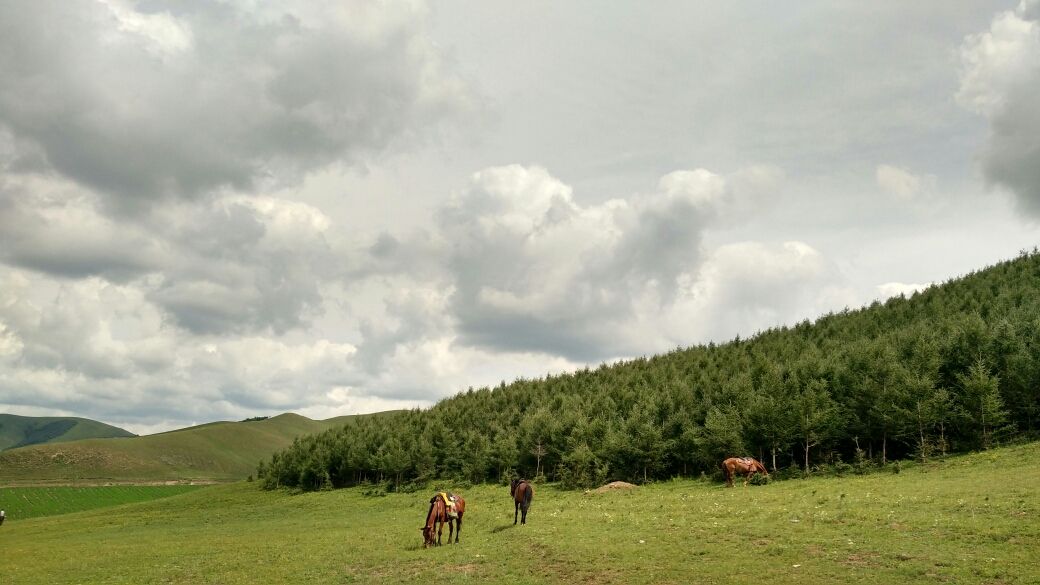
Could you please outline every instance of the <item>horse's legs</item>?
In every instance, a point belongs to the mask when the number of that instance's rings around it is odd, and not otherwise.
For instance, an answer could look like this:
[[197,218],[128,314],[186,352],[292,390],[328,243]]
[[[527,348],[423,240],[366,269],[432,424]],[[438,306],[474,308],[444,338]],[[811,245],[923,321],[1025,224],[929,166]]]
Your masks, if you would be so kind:
[[526,523],[526,517],[528,510],[529,509],[525,506],[521,508],[521,525],[525,525]]
[[459,543],[459,537],[461,533],[462,523],[462,516],[461,512],[456,520],[457,524],[455,534],[455,543]]
[[441,539],[443,530],[444,522],[445,521],[441,520],[438,526],[438,534],[437,543],[439,547],[441,544]]
[[519,502],[515,502],[514,523],[515,526],[517,523],[517,519],[520,507],[520,503]]
[[448,520],[449,530],[449,544],[453,544],[453,536],[455,529],[455,521],[450,519]]

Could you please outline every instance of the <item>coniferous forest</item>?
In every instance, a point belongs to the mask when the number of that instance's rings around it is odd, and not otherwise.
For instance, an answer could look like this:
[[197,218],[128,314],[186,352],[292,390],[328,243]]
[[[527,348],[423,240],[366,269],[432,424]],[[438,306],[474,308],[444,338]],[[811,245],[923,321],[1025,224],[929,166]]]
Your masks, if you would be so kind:
[[492,388],[471,389],[425,409],[360,418],[343,427],[297,440],[290,448],[261,463],[258,472],[266,487],[288,486],[309,490],[382,481],[393,487],[445,478],[475,482],[498,481],[511,476],[541,477],[577,488],[612,480],[643,481],[716,472],[722,458],[746,454],[758,457],[772,471],[875,465],[907,458],[928,459],[1036,435],[1040,422],[1040,256],[1035,249],[1014,259],[912,295],[763,332],[750,339],[678,349],[663,355],[533,380],[522,379]]

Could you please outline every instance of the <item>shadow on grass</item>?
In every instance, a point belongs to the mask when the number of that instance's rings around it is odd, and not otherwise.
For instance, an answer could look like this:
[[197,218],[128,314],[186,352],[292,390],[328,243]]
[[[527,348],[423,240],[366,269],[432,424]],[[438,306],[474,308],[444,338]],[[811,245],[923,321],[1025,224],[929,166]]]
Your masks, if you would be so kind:
[[466,541],[460,540],[456,543],[453,536],[450,541],[445,533],[443,541],[439,544],[436,542],[426,547],[421,543],[421,535],[418,543],[405,546],[404,550],[411,551],[423,550],[425,548],[432,549],[456,546],[461,546]]
[[503,525],[493,528],[491,531],[492,534],[496,534],[510,528],[514,527],[514,525],[510,524],[505,524],[507,525]]

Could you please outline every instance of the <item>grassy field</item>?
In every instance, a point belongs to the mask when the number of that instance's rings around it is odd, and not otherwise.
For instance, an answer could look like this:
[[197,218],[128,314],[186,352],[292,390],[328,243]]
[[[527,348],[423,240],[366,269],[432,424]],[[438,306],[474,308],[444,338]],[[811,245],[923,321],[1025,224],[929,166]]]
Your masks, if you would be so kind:
[[1036,557],[1040,547],[1040,444],[1029,444],[871,475],[816,478],[729,489],[708,481],[673,481],[603,494],[562,491],[550,486],[538,486],[526,527],[512,526],[513,507],[506,487],[485,485],[461,490],[468,504],[461,545],[422,550],[420,530],[432,491],[375,497],[356,489],[300,494],[260,491],[254,482],[206,487],[187,494],[116,508],[25,520],[13,518],[0,529],[4,583],[398,583],[718,583],[1039,583],[1040,573]]
[[19,520],[38,517],[64,514],[131,503],[142,502],[185,493],[198,489],[202,486],[184,485],[162,486],[113,486],[57,487],[28,487],[0,488],[0,509],[5,510],[9,518]]
[[314,420],[294,414],[284,414],[264,420],[245,422],[217,422],[159,434],[129,438],[93,439],[62,443],[36,445],[0,452],[0,485],[38,485],[50,482],[59,484],[94,480],[100,482],[149,482],[169,480],[197,480],[224,481],[244,479],[255,471],[258,462],[289,446],[295,437],[315,433],[347,422],[352,416],[339,417],[326,420]]

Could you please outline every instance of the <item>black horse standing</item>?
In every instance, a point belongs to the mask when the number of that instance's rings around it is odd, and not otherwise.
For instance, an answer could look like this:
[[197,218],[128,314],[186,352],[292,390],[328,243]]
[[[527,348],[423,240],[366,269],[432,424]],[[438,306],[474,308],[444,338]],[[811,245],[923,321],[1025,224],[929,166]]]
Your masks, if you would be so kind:
[[511,483],[510,491],[515,503],[514,526],[517,522],[517,515],[522,512],[520,521],[521,525],[526,524],[526,518],[533,496],[533,486],[526,480],[518,479],[514,479]]

